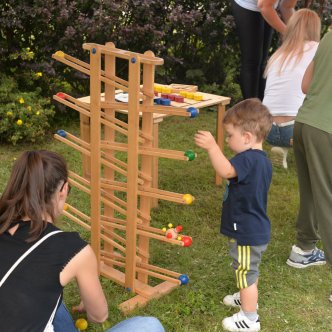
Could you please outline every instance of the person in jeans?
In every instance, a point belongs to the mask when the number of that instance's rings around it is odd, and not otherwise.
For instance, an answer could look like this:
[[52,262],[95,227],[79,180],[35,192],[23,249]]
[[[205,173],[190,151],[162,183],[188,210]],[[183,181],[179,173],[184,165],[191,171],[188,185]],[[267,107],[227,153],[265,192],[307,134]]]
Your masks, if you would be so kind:
[[[332,31],[328,31],[321,41],[314,58],[306,70],[302,83],[302,89],[306,97],[295,119],[294,132],[294,153],[297,170],[299,186],[300,202],[296,225],[297,243],[292,248],[287,264],[296,268],[301,268],[328,263],[332,266],[332,173],[331,169],[332,161],[332,76]],[[325,252],[316,248],[316,244],[321,238]]]
[[[244,99],[257,97],[262,100],[264,95],[265,81],[263,75],[272,39],[273,29],[282,34],[285,32],[285,24],[294,12],[294,6],[298,0],[284,0],[279,2],[278,0],[231,0],[232,12],[235,19],[236,26],[239,39],[241,55],[240,84],[242,94]],[[281,14],[281,19],[276,9],[278,3]]]
[[266,212],[267,206],[267,197],[272,175],[272,165],[262,147],[264,139],[270,130],[272,123],[272,117],[267,108],[257,98],[245,100],[237,104],[226,112],[223,122],[227,136],[227,144],[236,155],[229,161],[222,152],[210,132],[204,131],[199,131],[195,135],[195,143],[200,147],[207,150],[210,160],[216,172],[222,177],[229,181],[223,199],[221,223],[221,233],[228,237],[230,257],[234,260],[232,264],[237,287],[240,291],[232,295],[228,295],[223,299],[224,304],[241,308],[239,312],[230,317],[226,318],[222,321],[223,328],[227,331],[243,331],[254,332],[260,330],[260,322],[257,312],[259,267],[263,253],[266,249],[270,239],[270,222]]
[[[54,332],[54,326],[58,327],[57,332],[67,332],[74,327],[72,320],[64,318],[69,315],[62,303],[62,295],[63,289],[71,280],[76,280],[78,285],[83,306],[89,321],[102,324],[108,317],[108,307],[105,296],[100,283],[96,257],[91,247],[75,232],[64,232],[57,228],[54,223],[63,211],[64,205],[70,190],[67,167],[63,158],[54,152],[43,150],[25,151],[15,163],[8,182],[0,198],[0,331],[13,332],[21,331],[48,332]],[[159,332],[163,331],[162,327],[155,330],[144,329],[144,331]],[[144,318],[137,320],[138,329],[144,322]],[[128,322],[128,331],[132,331]]]
[[265,75],[267,79],[263,102],[268,108],[273,117],[273,124],[266,141],[273,146],[271,150],[271,158],[273,163],[287,168],[287,156],[288,150],[292,145],[294,121],[298,111],[303,102],[305,95],[301,89],[301,84],[304,73],[309,64],[312,60],[317,49],[320,38],[321,22],[319,17],[314,11],[307,9],[300,9],[291,16],[286,26],[282,44],[272,56],[269,60],[265,71]]

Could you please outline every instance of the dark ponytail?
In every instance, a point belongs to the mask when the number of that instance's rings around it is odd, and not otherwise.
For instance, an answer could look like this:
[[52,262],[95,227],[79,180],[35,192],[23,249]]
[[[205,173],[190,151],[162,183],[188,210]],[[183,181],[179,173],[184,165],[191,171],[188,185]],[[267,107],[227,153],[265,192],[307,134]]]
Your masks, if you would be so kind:
[[0,235],[8,229],[13,221],[21,220],[24,217],[28,217],[31,221],[31,226],[28,241],[33,241],[37,239],[45,228],[46,222],[43,218],[47,213],[54,222],[55,216],[55,208],[52,199],[54,194],[62,182],[67,181],[68,173],[65,160],[59,155],[53,152],[44,150],[25,151],[15,163],[9,180],[5,189],[0,199]]

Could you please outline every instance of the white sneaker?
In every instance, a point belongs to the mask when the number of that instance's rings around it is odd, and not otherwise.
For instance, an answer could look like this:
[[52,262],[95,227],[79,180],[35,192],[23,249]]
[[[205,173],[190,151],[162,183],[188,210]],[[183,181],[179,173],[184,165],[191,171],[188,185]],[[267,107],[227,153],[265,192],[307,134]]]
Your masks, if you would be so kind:
[[271,158],[272,164],[277,166],[281,166],[286,169],[288,168],[287,160],[288,148],[275,146],[271,148]]
[[[241,307],[240,292],[238,292],[231,295],[228,295],[224,297],[223,302],[225,305],[233,307]],[[257,302],[257,311],[259,307]]]
[[222,324],[224,330],[231,332],[256,332],[260,331],[260,325],[259,316],[256,321],[251,321],[240,311],[241,312],[237,313],[230,317],[223,319]]
[[241,305],[240,297],[240,293],[238,292],[232,295],[228,295],[224,297],[223,302],[225,305],[233,307],[240,307]]

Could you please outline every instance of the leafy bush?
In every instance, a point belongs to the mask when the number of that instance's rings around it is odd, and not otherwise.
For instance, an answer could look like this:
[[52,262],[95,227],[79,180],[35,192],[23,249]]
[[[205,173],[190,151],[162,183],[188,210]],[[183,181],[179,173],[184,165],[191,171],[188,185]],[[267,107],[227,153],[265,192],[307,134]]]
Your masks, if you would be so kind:
[[[234,89],[233,84],[237,82],[239,70],[239,45],[229,0],[129,0],[125,1],[119,0],[108,1],[94,0],[61,0],[57,1],[45,0],[26,1],[22,0],[8,0],[0,2],[0,72],[15,76],[20,89],[32,91],[38,86],[44,96],[50,96],[59,90],[80,95],[88,93],[89,82],[86,76],[53,60],[50,55],[59,50],[86,61],[89,53],[82,49],[82,44],[87,42],[103,44],[110,41],[114,42],[116,47],[141,53],[150,50],[165,60],[164,66],[157,66],[156,81],[163,83],[183,83],[199,85],[218,85],[223,95]],[[313,9],[321,12],[324,33],[331,22],[331,1],[298,1],[298,8],[310,3]],[[31,73],[42,72],[43,76],[34,81],[27,80]],[[230,80],[229,70],[234,70],[231,75],[234,80]],[[320,3],[325,3],[320,11]],[[274,49],[278,43],[277,41],[273,45]]]
[[6,76],[2,75],[0,79],[0,101],[1,105],[0,112],[0,142],[6,142],[14,144],[14,145],[19,142],[34,142],[38,139],[42,139],[49,127],[49,122],[52,118],[54,114],[53,108],[50,104],[49,99],[40,97],[40,89],[37,89],[33,92],[20,92],[14,79]]

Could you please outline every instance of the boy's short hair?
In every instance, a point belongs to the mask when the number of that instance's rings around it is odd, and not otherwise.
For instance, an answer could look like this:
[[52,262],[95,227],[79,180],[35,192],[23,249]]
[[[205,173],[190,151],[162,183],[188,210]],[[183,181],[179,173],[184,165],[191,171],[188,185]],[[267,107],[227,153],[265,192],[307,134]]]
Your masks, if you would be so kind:
[[272,126],[272,116],[266,106],[262,104],[260,100],[256,98],[251,98],[242,101],[238,103],[231,108],[226,112],[223,120],[223,124],[231,124],[235,127],[239,127],[243,130],[251,133],[256,136],[258,141],[263,141],[268,134]]

